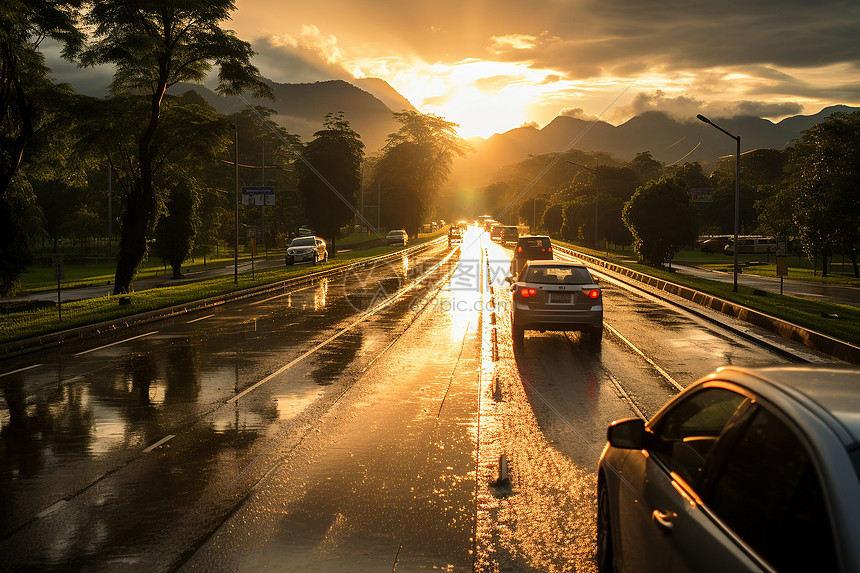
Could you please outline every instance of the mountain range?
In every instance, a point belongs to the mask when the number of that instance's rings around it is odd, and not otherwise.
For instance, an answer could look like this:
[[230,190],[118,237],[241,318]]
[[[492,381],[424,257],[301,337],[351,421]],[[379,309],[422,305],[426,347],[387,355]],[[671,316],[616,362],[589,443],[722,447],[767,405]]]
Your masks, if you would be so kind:
[[[677,119],[661,111],[648,111],[616,126],[602,121],[592,121],[560,115],[544,127],[524,126],[486,138],[469,139],[475,151],[455,162],[452,177],[458,185],[483,186],[490,183],[494,174],[502,167],[534,155],[573,149],[608,152],[622,161],[628,161],[640,152],[649,151],[654,158],[667,164],[697,161],[712,167],[719,157],[735,154],[736,142],[711,126],[692,118]],[[274,120],[307,142],[321,127],[325,113],[343,111],[352,128],[360,134],[368,152],[378,151],[384,144],[387,136],[400,127],[392,118],[393,111],[415,110],[411,103],[382,79],[365,78],[350,81],[336,80],[299,84],[269,83],[275,93],[276,101],[219,96],[204,86],[191,84],[178,84],[171,89],[171,93],[182,93],[190,89],[196,90],[220,113],[231,113],[244,108],[247,103],[269,107],[275,110]],[[754,117],[739,117],[728,119],[712,119],[723,129],[741,137],[741,152],[762,148],[784,148],[801,136],[802,132],[836,112],[849,113],[860,109],[841,105],[826,108],[813,115],[798,115],[776,122]]]

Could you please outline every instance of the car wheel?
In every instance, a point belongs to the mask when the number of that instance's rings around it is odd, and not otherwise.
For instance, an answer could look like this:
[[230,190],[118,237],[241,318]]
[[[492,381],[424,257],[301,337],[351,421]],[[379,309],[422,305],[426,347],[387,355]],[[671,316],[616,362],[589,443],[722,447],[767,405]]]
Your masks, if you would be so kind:
[[315,252],[313,253],[312,264],[316,265],[318,262],[319,258],[317,253]]
[[292,257],[287,257],[286,260],[286,265],[289,266],[294,264],[294,258]]
[[599,573],[612,573],[614,570],[614,558],[611,527],[611,523],[608,491],[604,482],[600,482],[598,497],[597,526],[597,566]]
[[524,341],[524,333],[525,329],[514,324],[513,323],[511,329],[512,333],[512,337],[514,346],[518,348],[522,348]]
[[603,335],[603,329],[602,325],[598,327],[593,327],[588,330],[588,339],[589,343],[596,346],[601,344],[602,339]]
[[328,260],[328,255],[327,250],[324,254],[323,262],[326,263]]

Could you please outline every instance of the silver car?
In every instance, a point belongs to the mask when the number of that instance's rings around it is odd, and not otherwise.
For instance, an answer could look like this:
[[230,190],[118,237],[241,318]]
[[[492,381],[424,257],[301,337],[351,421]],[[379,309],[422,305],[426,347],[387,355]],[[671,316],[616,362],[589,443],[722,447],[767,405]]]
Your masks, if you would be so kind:
[[287,249],[285,258],[287,265],[291,265],[297,262],[310,261],[315,264],[320,261],[325,262],[328,260],[327,248],[324,240],[319,237],[313,236],[305,236],[293,239]]
[[577,263],[551,260],[526,261],[518,277],[510,276],[506,279],[511,283],[511,314],[512,336],[515,345],[522,346],[525,330],[554,331],[580,331],[585,333],[589,342],[599,346],[603,331],[603,305],[602,292],[586,266]]
[[388,233],[385,240],[387,245],[403,245],[403,246],[407,245],[409,238],[407,232],[402,229],[397,230],[393,230]]
[[608,432],[608,442],[598,465],[598,566],[600,571],[672,572],[860,572],[860,369],[794,365],[755,369],[724,367],[696,382],[661,409],[648,423],[636,418],[612,423]]

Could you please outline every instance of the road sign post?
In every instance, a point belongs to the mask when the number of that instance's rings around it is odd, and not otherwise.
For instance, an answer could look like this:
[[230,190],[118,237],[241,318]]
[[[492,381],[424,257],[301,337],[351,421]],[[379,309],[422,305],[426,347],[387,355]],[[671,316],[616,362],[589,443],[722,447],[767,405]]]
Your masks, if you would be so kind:
[[783,288],[784,278],[788,273],[787,243],[787,239],[783,238],[777,238],[776,261],[776,273],[780,278],[780,295],[783,295]]
[[61,280],[65,278],[64,271],[64,256],[61,254],[54,254],[52,257],[52,265],[57,283],[57,303],[59,321],[62,322],[61,301]]

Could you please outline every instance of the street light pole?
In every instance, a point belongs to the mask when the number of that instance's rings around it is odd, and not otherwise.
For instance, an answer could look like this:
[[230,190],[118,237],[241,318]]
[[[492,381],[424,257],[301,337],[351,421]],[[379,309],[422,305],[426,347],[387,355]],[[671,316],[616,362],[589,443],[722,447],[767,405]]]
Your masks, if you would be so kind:
[[238,158],[238,124],[234,122],[234,164],[235,186],[234,209],[234,224],[235,228],[234,245],[234,284],[238,284],[238,250],[239,228],[239,181]]
[[740,136],[734,135],[715,124],[703,115],[698,114],[697,119],[714,127],[736,141],[735,199],[734,220],[733,266],[733,292],[738,292],[738,255],[739,245],[738,241],[739,237],[739,215],[740,203],[739,199],[740,195],[739,177],[740,163]]

